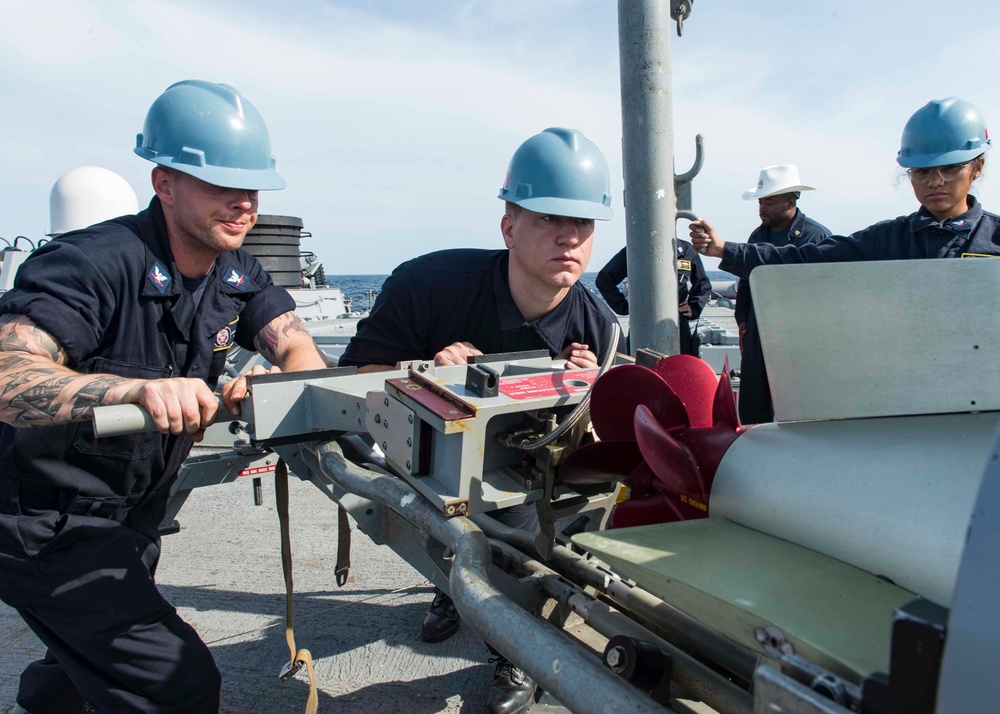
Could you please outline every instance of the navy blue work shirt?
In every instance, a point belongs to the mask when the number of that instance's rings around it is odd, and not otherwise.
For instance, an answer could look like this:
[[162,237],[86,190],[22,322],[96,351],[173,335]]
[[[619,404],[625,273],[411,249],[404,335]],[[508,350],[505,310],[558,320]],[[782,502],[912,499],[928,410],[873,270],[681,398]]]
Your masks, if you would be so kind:
[[[711,284],[699,255],[690,242],[678,239],[676,268],[678,279],[678,302],[688,301],[692,311],[691,320],[697,320],[711,298]],[[595,281],[596,287],[613,311],[620,315],[629,315],[629,302],[618,286],[627,278],[627,250],[623,247],[599,272]],[[678,316],[686,324],[688,318],[683,315]]]
[[[786,231],[774,233],[768,226],[762,225],[753,231],[748,239],[748,244],[767,243],[775,246],[815,244],[831,236],[831,231],[824,226],[809,218],[800,210],[796,208],[796,214]],[[744,277],[738,280],[735,313],[735,318],[738,325],[748,324],[750,320],[750,313],[752,306],[752,301],[748,279]]]
[[952,258],[984,256],[1000,256],[1000,216],[985,211],[975,198],[969,195],[967,212],[953,218],[938,222],[923,206],[915,213],[878,223],[848,236],[832,236],[817,244],[776,247],[766,243],[750,244],[726,243],[720,269],[747,278],[754,267],[765,264],[786,264],[853,261]]
[[[155,197],[147,210],[60,236],[32,253],[18,271],[14,289],[0,298],[0,314],[22,314],[55,338],[68,354],[68,368],[83,373],[107,373],[129,378],[197,377],[214,388],[225,367],[227,352],[235,343],[252,351],[255,334],[275,318],[295,308],[286,290],[275,285],[257,260],[242,249],[220,255],[205,282],[195,281],[201,299],[193,299],[172,257],[160,200]],[[0,424],[0,482],[23,482],[50,488],[62,503],[49,505],[58,509],[104,515],[133,506],[156,484],[173,477],[193,443],[187,434],[175,437],[157,433],[96,439],[90,421],[55,426],[21,428]]]
[[[605,356],[616,319],[609,309],[579,283],[574,284],[560,304],[539,319],[530,322],[525,320],[512,298],[508,282],[508,250],[453,249],[428,254],[401,264],[385,282],[369,316],[360,322],[357,331],[339,362],[341,366],[394,365],[402,361],[431,359],[444,348],[456,342],[469,342],[485,354],[545,349],[554,357],[573,341],[584,344],[601,359]],[[624,340],[620,337],[615,349],[624,350]]]

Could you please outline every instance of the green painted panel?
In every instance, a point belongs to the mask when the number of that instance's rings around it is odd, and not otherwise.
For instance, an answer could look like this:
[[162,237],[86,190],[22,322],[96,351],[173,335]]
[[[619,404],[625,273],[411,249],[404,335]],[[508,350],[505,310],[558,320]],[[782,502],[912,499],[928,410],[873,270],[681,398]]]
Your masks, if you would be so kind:
[[764,653],[754,634],[756,628],[772,625],[780,629],[795,648],[795,653],[856,682],[875,671],[888,671],[892,617],[896,608],[917,596],[848,564],[722,519],[709,519],[578,534],[573,540],[621,574],[667,602],[736,641]]

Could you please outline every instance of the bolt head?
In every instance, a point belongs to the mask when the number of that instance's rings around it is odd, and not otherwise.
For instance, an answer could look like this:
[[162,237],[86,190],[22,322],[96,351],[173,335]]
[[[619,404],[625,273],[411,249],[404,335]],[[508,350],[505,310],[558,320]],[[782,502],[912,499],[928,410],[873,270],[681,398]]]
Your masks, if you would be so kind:
[[624,667],[625,661],[627,658],[627,654],[622,647],[617,646],[612,648],[605,653],[605,661],[607,665],[613,669],[620,669]]

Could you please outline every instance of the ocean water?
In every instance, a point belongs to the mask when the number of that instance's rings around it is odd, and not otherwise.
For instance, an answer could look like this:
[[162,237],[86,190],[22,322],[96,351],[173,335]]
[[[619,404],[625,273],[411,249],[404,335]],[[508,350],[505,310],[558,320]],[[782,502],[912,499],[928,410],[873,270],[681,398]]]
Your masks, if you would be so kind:
[[[352,300],[352,309],[356,311],[364,311],[369,309],[388,275],[326,275],[326,282],[331,287],[339,288],[345,296]],[[581,278],[581,283],[596,295],[600,296],[595,287],[596,272],[587,272]],[[708,272],[709,281],[733,281],[735,276],[722,271],[712,270]]]

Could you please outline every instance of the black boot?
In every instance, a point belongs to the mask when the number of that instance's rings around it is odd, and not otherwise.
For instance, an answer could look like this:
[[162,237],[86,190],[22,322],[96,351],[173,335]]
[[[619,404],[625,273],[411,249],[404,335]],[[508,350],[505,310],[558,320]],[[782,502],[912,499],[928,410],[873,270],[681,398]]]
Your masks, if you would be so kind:
[[489,659],[490,663],[497,662],[493,680],[488,691],[486,709],[487,714],[520,714],[528,710],[534,699],[537,685],[524,671],[502,656]]
[[457,632],[461,623],[461,619],[455,608],[452,600],[440,590],[436,590],[434,599],[423,619],[421,628],[422,640],[431,643],[441,642],[449,638]]

